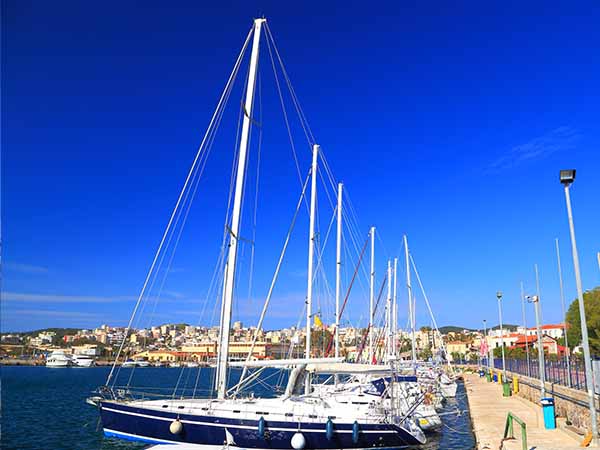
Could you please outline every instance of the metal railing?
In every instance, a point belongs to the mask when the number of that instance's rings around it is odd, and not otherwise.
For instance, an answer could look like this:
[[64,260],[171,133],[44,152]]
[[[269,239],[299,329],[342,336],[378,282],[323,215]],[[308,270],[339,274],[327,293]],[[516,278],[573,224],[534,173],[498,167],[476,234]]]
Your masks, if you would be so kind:
[[[584,363],[580,361],[571,360],[570,364],[571,386],[569,385],[568,367],[565,360],[553,361],[547,360],[545,363],[545,380],[550,383],[558,384],[580,390],[586,390],[586,379]],[[506,359],[506,369],[511,372],[530,377],[539,379],[539,366],[537,359],[530,359],[528,365],[528,361],[524,359]],[[500,358],[494,359],[494,366],[497,370],[502,367],[502,362]]]
[[509,439],[515,439],[513,425],[513,421],[515,421],[520,425],[521,429],[521,438],[522,450],[528,450],[527,441],[527,437],[526,424],[520,419],[516,416],[509,412],[507,417],[504,434],[502,442]]

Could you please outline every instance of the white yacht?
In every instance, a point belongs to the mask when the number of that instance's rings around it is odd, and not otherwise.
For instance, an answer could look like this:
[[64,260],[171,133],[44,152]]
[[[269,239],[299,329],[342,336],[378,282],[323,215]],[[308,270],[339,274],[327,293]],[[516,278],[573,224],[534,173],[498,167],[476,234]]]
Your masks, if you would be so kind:
[[139,359],[134,360],[128,359],[122,363],[121,367],[125,368],[142,367],[148,367],[152,364],[149,362],[145,360]]
[[55,350],[46,358],[46,367],[57,368],[65,367],[69,367],[73,365],[73,361],[70,355],[65,354],[64,350]]
[[88,355],[75,354],[72,358],[73,366],[76,367],[90,367],[94,365],[95,363],[95,358],[92,357]]

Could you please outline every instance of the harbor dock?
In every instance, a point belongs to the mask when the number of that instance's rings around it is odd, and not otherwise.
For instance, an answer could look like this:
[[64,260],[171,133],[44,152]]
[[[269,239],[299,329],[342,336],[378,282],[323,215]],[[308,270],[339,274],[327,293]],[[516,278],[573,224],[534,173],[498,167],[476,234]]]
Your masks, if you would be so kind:
[[578,439],[559,426],[552,430],[545,429],[541,407],[518,396],[503,397],[502,385],[491,382],[487,382],[485,378],[481,378],[476,374],[465,374],[464,379],[469,405],[473,429],[476,438],[478,450],[496,450],[501,448],[506,450],[523,449],[521,428],[517,421],[513,422],[514,439],[503,440],[509,412],[526,424],[527,449],[546,450],[569,450],[580,449],[582,438]]

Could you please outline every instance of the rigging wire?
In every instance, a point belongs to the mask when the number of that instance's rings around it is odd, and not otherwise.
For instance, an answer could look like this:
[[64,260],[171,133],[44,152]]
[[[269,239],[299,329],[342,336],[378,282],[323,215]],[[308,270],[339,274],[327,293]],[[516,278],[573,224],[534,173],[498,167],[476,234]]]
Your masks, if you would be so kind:
[[284,64],[277,47],[269,26],[268,23],[265,22],[267,34],[272,44],[281,68],[293,102],[300,120],[301,125],[304,131],[309,147],[315,144],[315,140],[309,125],[297,98],[296,94],[286,70]]
[[[254,335],[253,339],[246,361],[249,361],[254,350],[266,313],[270,303],[271,297],[275,287],[291,236],[295,226],[297,217],[303,201],[310,178],[310,172],[306,178],[294,213],[279,258],[263,307]],[[245,376],[247,369],[245,366],[239,383],[241,383]]]
[[252,33],[252,28],[248,34],[225,88],[218,103],[217,108],[211,120],[207,131],[201,143],[179,196],[156,252],[138,298],[124,334],[124,338],[120,345],[112,367],[106,381],[105,386],[109,385],[115,370],[119,357],[123,350],[124,345],[129,334],[137,311],[146,291],[146,288],[151,277],[156,263],[161,252],[166,238],[171,228],[172,223],[177,213],[179,206],[194,170],[197,162],[200,156],[210,129],[214,122],[216,116],[229,85],[235,77],[240,63]]
[[[444,341],[440,332],[434,315],[428,298],[425,291],[424,287],[416,267],[412,254],[410,254],[410,260],[413,268],[423,296],[432,320],[432,324],[433,324],[440,340],[440,344],[445,354],[448,355],[447,350]],[[450,367],[450,362],[448,359],[448,364]]]
[[[292,134],[287,112],[285,105],[279,80],[277,73],[269,39],[266,39],[266,41],[275,80],[283,114],[286,127],[291,146],[298,177],[300,185],[302,185],[302,178],[301,171],[297,154]],[[306,203],[307,209],[309,205]]]
[[[163,275],[158,292],[154,297],[152,312],[149,316],[147,328],[149,327],[155,315],[157,304],[162,294],[164,285],[171,269],[174,257],[192,205],[195,198],[199,183],[207,163],[210,153],[212,149],[217,131],[219,129],[224,112],[232,91],[234,82],[232,82],[229,86],[223,102],[205,145],[205,148],[200,159],[196,165],[195,171],[190,186],[186,192],[177,216],[161,257],[156,267],[155,274],[147,291],[148,293],[143,301],[141,310],[138,316],[138,324],[143,316],[150,295],[158,278],[159,272],[163,264],[164,259],[170,250],[171,253],[167,267],[163,272]],[[133,378],[136,367],[134,366],[131,371],[128,382],[127,387],[129,387]],[[178,231],[174,246],[170,249],[170,244],[177,227]],[[120,367],[117,373],[117,377],[120,371]],[[180,220],[183,214],[183,221]]]
[[[339,313],[340,319],[345,309],[352,287],[362,261],[362,258],[367,247],[369,240],[369,236],[367,236],[358,260],[353,276],[347,289],[347,291]],[[325,357],[329,356],[333,339],[333,334],[331,339],[330,339],[328,348]]]

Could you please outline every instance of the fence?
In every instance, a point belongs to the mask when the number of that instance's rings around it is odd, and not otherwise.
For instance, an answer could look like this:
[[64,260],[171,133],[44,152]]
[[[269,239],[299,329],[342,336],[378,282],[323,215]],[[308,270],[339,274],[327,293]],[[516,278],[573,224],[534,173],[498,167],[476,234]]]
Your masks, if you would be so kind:
[[[586,379],[584,363],[581,361],[571,360],[570,364],[571,386],[569,386],[568,368],[565,360],[554,361],[545,360],[545,381],[558,384],[581,390],[586,390]],[[530,359],[529,362],[524,359],[506,359],[506,370],[515,373],[539,379],[539,365],[537,359]],[[494,366],[497,370],[502,368],[502,358],[494,358]],[[482,363],[487,366],[485,358]]]

